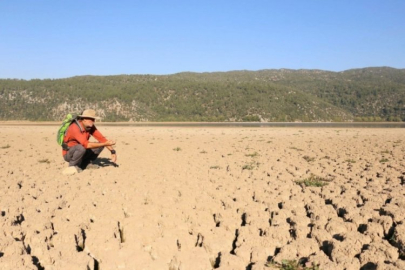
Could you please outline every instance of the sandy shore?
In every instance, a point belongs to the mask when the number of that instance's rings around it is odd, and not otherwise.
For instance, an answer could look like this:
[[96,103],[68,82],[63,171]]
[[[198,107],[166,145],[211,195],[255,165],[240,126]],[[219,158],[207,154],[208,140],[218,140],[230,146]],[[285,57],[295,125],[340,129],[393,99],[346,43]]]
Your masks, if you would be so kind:
[[[61,173],[67,166],[55,141],[57,126],[16,126],[0,126],[0,222],[1,226],[0,249],[0,269],[131,269],[271,269],[268,261],[301,260],[320,265],[320,269],[405,269],[405,204],[404,129],[266,128],[115,127],[103,126],[99,128],[107,138],[117,140],[118,168],[111,165],[108,151],[103,152],[98,161],[102,168],[68,176]],[[296,181],[312,178],[320,178],[323,187],[310,187]]]

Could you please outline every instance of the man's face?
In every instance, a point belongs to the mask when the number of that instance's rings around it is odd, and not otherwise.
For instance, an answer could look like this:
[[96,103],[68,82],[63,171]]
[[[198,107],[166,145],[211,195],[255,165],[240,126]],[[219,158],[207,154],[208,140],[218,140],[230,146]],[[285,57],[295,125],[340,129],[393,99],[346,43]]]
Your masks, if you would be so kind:
[[95,120],[96,119],[88,118],[83,118],[82,122],[86,130],[86,131],[90,131],[94,124]]

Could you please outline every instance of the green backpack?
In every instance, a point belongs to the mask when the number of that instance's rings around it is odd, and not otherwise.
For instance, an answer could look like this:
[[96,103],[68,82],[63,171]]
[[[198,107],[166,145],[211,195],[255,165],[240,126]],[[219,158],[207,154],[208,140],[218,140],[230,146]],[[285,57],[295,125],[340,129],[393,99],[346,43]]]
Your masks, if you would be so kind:
[[70,113],[68,114],[67,114],[60,127],[57,133],[57,142],[63,149],[68,150],[67,146],[68,145],[64,144],[64,138],[69,127],[72,123],[76,123],[82,132],[82,128],[81,126],[78,122],[78,116],[79,115]]

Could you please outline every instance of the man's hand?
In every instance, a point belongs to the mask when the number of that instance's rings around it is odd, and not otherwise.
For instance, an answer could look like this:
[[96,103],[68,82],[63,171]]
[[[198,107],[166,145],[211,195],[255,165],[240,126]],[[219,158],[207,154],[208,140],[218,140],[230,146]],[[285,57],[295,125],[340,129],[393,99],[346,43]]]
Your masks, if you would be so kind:
[[116,144],[116,142],[112,140],[106,140],[108,141],[104,142],[104,146],[112,146]]

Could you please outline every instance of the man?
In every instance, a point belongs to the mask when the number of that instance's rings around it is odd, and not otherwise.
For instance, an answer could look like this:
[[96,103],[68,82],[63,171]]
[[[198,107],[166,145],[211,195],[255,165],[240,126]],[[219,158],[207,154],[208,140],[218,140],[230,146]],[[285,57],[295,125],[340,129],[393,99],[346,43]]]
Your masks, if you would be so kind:
[[[69,167],[74,167],[78,173],[85,169],[92,169],[100,167],[93,163],[105,147],[111,152],[111,160],[114,164],[117,159],[117,155],[112,146],[115,145],[115,141],[107,140],[98,130],[94,124],[96,119],[101,119],[96,116],[96,112],[91,109],[86,109],[78,117],[78,121],[73,122],[69,127],[64,138],[62,154],[65,161],[69,162]],[[89,142],[90,135],[94,137],[99,142]]]

